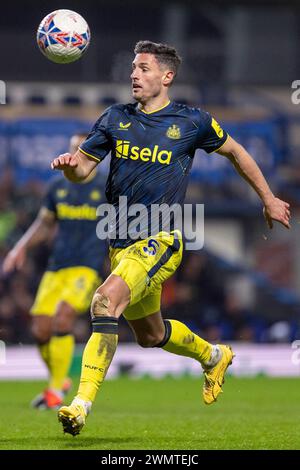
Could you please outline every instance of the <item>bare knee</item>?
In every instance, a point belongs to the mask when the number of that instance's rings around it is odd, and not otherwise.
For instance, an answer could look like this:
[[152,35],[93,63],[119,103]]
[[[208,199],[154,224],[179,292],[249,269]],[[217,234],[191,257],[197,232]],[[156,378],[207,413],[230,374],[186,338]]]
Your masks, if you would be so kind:
[[91,314],[92,318],[99,317],[105,317],[109,316],[119,318],[129,303],[130,300],[129,289],[123,292],[118,288],[118,284],[113,282],[105,283],[97,289],[93,297],[91,305]]
[[75,318],[75,312],[72,306],[67,303],[67,302],[59,302],[53,322],[53,333],[55,334],[60,333],[58,334],[70,333],[73,329],[74,322]]
[[95,293],[92,300],[91,307],[91,314],[92,318],[99,317],[110,316],[114,316],[113,313],[114,313],[111,308],[111,300],[109,294],[101,289],[101,286]]
[[38,344],[42,344],[46,343],[50,340],[52,333],[52,318],[48,316],[44,315],[37,315],[32,318],[31,330],[34,338],[35,340]]

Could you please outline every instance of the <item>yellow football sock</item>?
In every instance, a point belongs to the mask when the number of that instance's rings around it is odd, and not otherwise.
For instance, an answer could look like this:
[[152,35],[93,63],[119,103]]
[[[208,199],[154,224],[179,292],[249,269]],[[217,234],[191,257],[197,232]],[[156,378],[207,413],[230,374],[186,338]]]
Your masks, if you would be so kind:
[[86,346],[83,354],[81,375],[79,389],[76,398],[79,398],[85,401],[94,402],[97,392],[105,377],[115,352],[118,341],[118,321],[116,318],[108,317],[99,317],[92,320],[93,326],[93,332]]
[[213,345],[212,345],[194,333],[184,324],[176,320],[166,320],[164,321],[166,328],[166,338],[167,342],[157,346],[167,351],[178,355],[190,357],[195,359],[203,365],[210,361]]
[[49,343],[49,355],[50,373],[50,377],[49,388],[57,390],[61,390],[63,385],[64,380],[68,373],[71,363],[73,355],[74,347],[74,336],[70,334],[61,335],[61,336],[53,335]]
[[46,343],[37,345],[41,356],[49,371],[51,374],[49,359],[49,342]]

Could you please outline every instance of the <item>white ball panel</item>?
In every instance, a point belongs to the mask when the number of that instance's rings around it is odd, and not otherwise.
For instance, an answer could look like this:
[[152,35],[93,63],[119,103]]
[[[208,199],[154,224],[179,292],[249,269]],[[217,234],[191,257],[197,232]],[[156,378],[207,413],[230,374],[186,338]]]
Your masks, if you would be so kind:
[[54,22],[56,26],[64,32],[76,33],[81,34],[87,31],[88,27],[87,23],[82,16],[75,12],[70,10],[59,10],[54,18]]

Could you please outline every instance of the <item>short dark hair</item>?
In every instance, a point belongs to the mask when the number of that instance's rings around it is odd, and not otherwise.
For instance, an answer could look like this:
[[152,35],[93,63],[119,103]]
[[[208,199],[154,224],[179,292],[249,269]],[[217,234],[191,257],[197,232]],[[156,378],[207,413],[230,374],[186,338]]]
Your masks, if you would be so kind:
[[167,44],[161,43],[156,43],[149,40],[138,41],[134,49],[134,54],[145,53],[153,54],[159,63],[167,66],[174,72],[174,76],[176,76],[177,72],[182,60],[178,53],[174,47]]

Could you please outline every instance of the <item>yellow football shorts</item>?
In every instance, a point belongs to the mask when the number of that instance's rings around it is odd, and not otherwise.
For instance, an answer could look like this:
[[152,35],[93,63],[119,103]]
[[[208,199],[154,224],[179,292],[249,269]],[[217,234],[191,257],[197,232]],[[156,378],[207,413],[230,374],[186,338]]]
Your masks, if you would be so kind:
[[91,268],[83,266],[75,266],[77,267],[64,268],[57,271],[46,271],[41,280],[35,300],[31,310],[31,315],[47,315],[51,316],[55,315],[57,306],[62,301],[66,302],[73,307],[77,313],[85,313],[89,308],[94,292],[102,281],[96,271]]
[[176,270],[181,262],[183,246],[182,236],[179,230],[169,233],[165,232],[161,232],[154,236],[143,240],[138,241],[126,248],[110,248],[110,252],[111,268],[112,274],[120,276],[126,283],[129,287],[131,292],[131,300],[129,305],[123,313],[124,317],[128,320],[136,320],[147,316],[160,310],[162,283],[170,277]]

